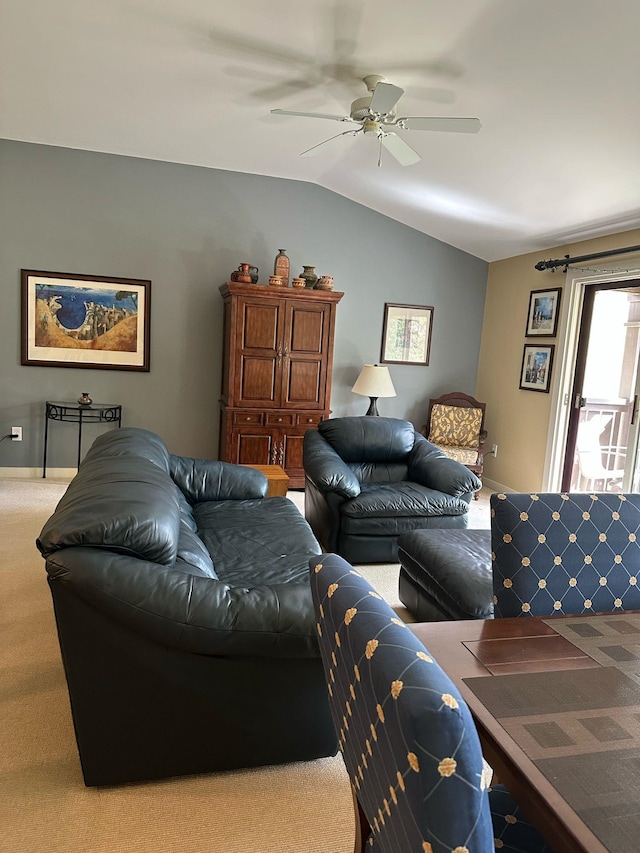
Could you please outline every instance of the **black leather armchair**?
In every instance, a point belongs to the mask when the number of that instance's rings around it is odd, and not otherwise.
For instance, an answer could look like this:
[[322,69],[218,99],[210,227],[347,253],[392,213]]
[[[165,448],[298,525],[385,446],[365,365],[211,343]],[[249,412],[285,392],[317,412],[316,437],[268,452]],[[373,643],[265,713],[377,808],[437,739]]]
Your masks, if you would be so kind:
[[474,492],[481,487],[479,479],[463,465],[449,458],[413,428],[410,422],[398,419],[364,416],[330,419],[319,424],[318,429],[307,432],[304,439],[305,515],[323,548],[356,563],[393,562],[397,560],[397,537],[407,531],[431,527],[466,528],[469,503]]

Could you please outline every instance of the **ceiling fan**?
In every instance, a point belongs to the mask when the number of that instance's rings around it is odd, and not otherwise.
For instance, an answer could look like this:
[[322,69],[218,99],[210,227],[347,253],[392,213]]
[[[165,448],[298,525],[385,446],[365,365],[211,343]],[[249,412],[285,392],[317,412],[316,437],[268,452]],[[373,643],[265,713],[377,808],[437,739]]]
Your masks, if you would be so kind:
[[413,116],[397,117],[396,109],[398,101],[404,93],[403,89],[386,81],[380,75],[367,75],[362,79],[371,94],[353,101],[348,115],[337,115],[277,109],[272,109],[271,114],[298,116],[325,119],[353,123],[361,126],[357,129],[350,129],[327,139],[302,152],[301,157],[317,153],[317,149],[331,140],[350,135],[355,136],[361,133],[367,136],[375,136],[379,141],[380,148],[378,163],[380,167],[383,146],[403,167],[421,161],[420,155],[400,136],[392,129],[468,133],[476,133],[482,128],[479,119],[466,117],[439,117]]

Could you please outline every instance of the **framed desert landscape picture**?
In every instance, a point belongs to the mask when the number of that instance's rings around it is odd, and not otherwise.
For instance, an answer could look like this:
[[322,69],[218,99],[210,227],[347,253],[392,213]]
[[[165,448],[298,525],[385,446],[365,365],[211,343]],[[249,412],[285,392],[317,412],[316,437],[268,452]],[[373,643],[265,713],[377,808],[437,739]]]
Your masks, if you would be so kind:
[[143,280],[27,270],[22,270],[22,331],[21,364],[29,365],[149,371],[150,280]]

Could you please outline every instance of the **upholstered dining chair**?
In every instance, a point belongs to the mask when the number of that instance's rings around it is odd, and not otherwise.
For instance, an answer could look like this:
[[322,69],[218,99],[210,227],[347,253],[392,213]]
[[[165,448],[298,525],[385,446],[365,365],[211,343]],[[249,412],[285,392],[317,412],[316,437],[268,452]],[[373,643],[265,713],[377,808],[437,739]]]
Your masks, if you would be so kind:
[[567,615],[640,609],[640,494],[577,493],[525,493],[493,494],[490,499],[494,617]]
[[458,690],[422,644],[367,581],[350,564],[335,554],[326,554],[310,561],[310,575],[321,654],[327,680],[331,711],[354,794],[356,810],[356,851],[371,849],[380,853],[451,853],[457,851],[516,853],[549,853],[550,849],[501,785],[488,791],[488,776],[473,719]]
[[481,479],[483,471],[484,444],[487,434],[484,425],[486,405],[467,394],[460,392],[452,392],[429,400],[426,423],[422,429],[423,434],[449,457],[465,465]]

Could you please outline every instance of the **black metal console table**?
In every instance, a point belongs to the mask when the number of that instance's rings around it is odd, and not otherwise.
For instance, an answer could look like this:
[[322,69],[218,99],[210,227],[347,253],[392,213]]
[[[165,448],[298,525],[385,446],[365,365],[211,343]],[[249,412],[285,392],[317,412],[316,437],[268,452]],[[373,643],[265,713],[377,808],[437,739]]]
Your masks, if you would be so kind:
[[43,464],[43,478],[46,477],[48,434],[49,421],[57,421],[78,423],[78,451],[77,464],[79,468],[81,460],[83,424],[91,422],[117,424],[118,429],[121,425],[122,405],[92,403],[88,405],[82,405],[77,402],[56,402],[46,401]]

